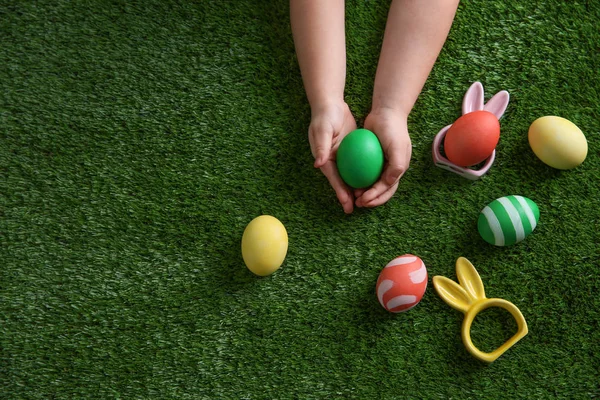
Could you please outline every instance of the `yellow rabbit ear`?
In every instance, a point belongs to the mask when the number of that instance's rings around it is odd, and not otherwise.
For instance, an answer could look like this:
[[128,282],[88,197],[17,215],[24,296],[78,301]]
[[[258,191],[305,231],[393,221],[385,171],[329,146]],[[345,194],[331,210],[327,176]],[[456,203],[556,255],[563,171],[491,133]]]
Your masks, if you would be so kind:
[[476,299],[485,299],[485,292],[483,283],[477,271],[470,261],[463,257],[457,258],[456,267],[456,273],[460,284],[468,293],[471,298]]
[[470,306],[472,300],[464,289],[455,282],[443,276],[435,276],[433,279],[433,284],[439,296],[451,307],[464,313],[466,313]]

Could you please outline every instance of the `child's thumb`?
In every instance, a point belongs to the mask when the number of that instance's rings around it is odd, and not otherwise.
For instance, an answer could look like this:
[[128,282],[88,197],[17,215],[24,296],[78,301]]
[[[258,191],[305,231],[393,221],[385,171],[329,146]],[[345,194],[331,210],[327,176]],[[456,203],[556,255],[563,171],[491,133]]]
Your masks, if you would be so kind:
[[397,182],[407,169],[406,161],[400,157],[396,152],[392,157],[391,157],[385,172],[384,173],[383,179],[387,185],[392,185]]
[[386,184],[390,186],[394,184],[403,174],[405,172],[405,168],[403,166],[399,165],[393,165],[389,164],[387,170],[385,173],[384,180]]
[[314,150],[315,162],[314,164],[315,168],[319,168],[326,164],[328,160],[331,150],[331,146],[332,144],[330,135],[324,135],[317,138],[314,145]]

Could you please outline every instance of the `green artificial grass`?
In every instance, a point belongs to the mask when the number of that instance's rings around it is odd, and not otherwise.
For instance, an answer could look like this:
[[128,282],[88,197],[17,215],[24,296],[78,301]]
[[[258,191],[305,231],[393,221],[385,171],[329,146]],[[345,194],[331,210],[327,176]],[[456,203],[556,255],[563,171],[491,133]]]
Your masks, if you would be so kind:
[[[287,2],[100,1],[7,1],[0,4],[0,399],[144,398],[148,399],[435,398],[474,399],[509,398],[591,398],[600,396],[600,207],[600,85],[600,4],[590,1],[466,1],[461,3],[447,42],[408,121],[414,147],[411,166],[392,201],[383,206],[345,216],[325,178],[313,168],[307,135],[310,116],[291,37]],[[461,314],[447,306],[434,292],[430,277],[441,274],[455,280],[454,262],[460,255],[469,258],[480,272],[488,297],[501,297],[518,305],[529,324],[529,334],[490,366],[477,361],[466,352],[460,339]],[[487,97],[504,88],[511,93],[493,168],[480,181],[472,182],[432,165],[432,136],[459,116],[462,96],[472,82],[482,81]],[[388,2],[347,1],[348,64],[347,100],[360,125],[368,112]],[[556,171],[540,162],[528,147],[527,130],[535,118],[555,114],[573,121],[585,132],[590,147],[586,162],[572,171]],[[540,224],[529,238],[513,247],[497,248],[481,240],[475,227],[479,211],[493,199],[510,194],[526,195],[539,205]],[[390,314],[380,306],[374,292],[379,271],[391,259],[406,252],[420,256],[428,267],[430,282],[422,303],[405,314]],[[239,248],[244,226],[261,213],[274,215],[286,225],[290,247],[283,267],[269,278],[256,278],[244,266]],[[511,336],[517,325],[504,310],[489,309],[476,318],[472,334],[474,343],[490,351]]]

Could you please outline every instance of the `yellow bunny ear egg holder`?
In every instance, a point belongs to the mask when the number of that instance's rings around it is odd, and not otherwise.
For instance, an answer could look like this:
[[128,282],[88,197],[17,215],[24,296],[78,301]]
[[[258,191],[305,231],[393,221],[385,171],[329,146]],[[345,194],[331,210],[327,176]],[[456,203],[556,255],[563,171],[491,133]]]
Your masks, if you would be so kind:
[[[456,263],[456,272],[459,284],[443,276],[435,276],[432,281],[438,295],[451,307],[465,314],[461,330],[461,334],[464,346],[473,356],[482,361],[490,363],[494,361],[528,333],[527,323],[519,309],[512,303],[506,300],[498,298],[486,299],[483,283],[478,273],[472,264],[465,257],[459,257]],[[495,350],[489,353],[483,352],[476,348],[472,342],[470,334],[471,326],[477,314],[490,307],[498,307],[507,310],[517,322],[518,329],[516,334]]]

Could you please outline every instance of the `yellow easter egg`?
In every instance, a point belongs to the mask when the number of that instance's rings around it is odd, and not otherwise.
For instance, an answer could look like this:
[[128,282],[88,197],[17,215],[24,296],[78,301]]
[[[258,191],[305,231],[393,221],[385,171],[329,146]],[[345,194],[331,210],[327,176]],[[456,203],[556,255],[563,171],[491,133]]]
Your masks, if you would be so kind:
[[277,270],[282,264],[286,256],[288,247],[288,239],[287,232],[284,226],[277,218],[267,215],[262,215],[254,219],[249,223],[244,231],[242,238],[242,255],[245,263],[249,270],[255,274],[261,276],[266,276],[271,274]]
[[544,116],[534,121],[531,125],[528,133],[529,143],[533,151],[540,160],[551,167],[563,170],[571,169],[577,167],[585,160],[588,150],[588,145],[585,137],[581,130],[573,123],[567,119],[555,116]]

